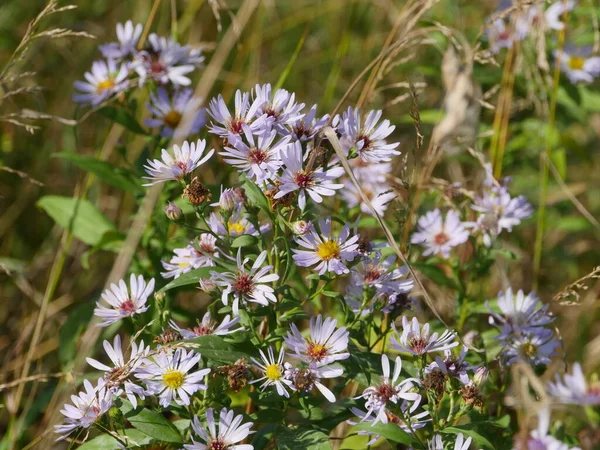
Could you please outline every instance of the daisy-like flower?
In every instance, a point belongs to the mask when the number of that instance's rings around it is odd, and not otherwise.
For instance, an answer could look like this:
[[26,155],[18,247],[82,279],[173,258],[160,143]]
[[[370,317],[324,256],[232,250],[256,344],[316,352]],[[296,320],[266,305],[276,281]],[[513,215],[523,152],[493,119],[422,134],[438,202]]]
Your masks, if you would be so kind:
[[513,334],[516,335],[523,333],[532,332],[536,329],[551,324],[555,319],[548,310],[549,305],[544,305],[534,291],[526,295],[521,289],[514,295],[511,287],[504,292],[498,293],[498,303],[501,313],[497,314],[487,304],[491,314],[490,320],[490,324],[502,326],[501,331],[500,339],[504,339]]
[[85,359],[91,366],[99,370],[105,371],[104,379],[108,388],[115,392],[122,385],[129,400],[136,409],[137,405],[137,395],[143,400],[147,392],[142,388],[129,380],[129,376],[140,366],[144,357],[149,353],[149,347],[144,347],[144,343],[142,340],[139,346],[134,342],[131,343],[131,351],[128,361],[126,362],[123,354],[120,336],[116,335],[112,346],[108,340],[103,341],[103,346],[113,366],[109,366],[89,357]]
[[107,389],[105,380],[99,378],[97,386],[94,387],[88,380],[84,380],[84,385],[85,391],[81,391],[77,396],[73,395],[71,397],[72,404],[65,404],[64,407],[60,412],[65,416],[65,424],[55,426],[54,431],[61,435],[57,440],[64,439],[77,428],[89,428],[105,413],[109,410],[113,402],[113,395],[111,391]]
[[596,56],[591,56],[592,48],[586,47],[576,48],[572,46],[566,45],[560,55],[556,50],[553,57],[560,58],[561,71],[565,73],[571,82],[575,84],[579,82],[590,83],[596,78],[600,76],[600,57]]
[[195,101],[193,97],[193,90],[188,88],[177,90],[170,96],[165,88],[159,86],[156,92],[150,94],[151,101],[147,104],[147,108],[154,116],[145,120],[146,125],[152,128],[161,128],[161,135],[164,137],[171,137],[179,124],[184,114],[189,110],[194,112],[196,116],[191,128],[189,134],[197,134],[206,122],[206,109],[199,109],[199,102]]
[[400,143],[387,144],[385,140],[394,130],[396,126],[391,126],[389,120],[385,120],[378,125],[377,124],[382,115],[382,111],[370,111],[367,115],[362,125],[361,120],[360,109],[350,107],[343,114],[338,130],[342,136],[341,142],[347,154],[351,148],[355,147],[358,154],[364,161],[371,162],[375,162],[390,161],[392,156],[400,155],[400,152],[394,149],[398,147]]
[[284,126],[291,126],[303,118],[304,114],[301,112],[304,107],[304,103],[295,103],[295,94],[291,93],[284,89],[278,89],[273,95],[271,85],[268,83],[262,86],[257,84],[254,90],[255,97],[260,106],[257,112],[257,116],[266,115],[268,122],[278,130],[284,130]]
[[105,61],[95,61],[92,65],[91,71],[84,74],[86,82],[78,81],[74,83],[75,88],[81,92],[73,94],[73,101],[86,104],[94,106],[99,104],[113,95],[124,90],[128,87],[127,79],[129,71],[125,64],[120,65],[113,59],[109,59]]
[[317,119],[316,115],[317,105],[315,104],[307,113],[292,123],[290,131],[284,131],[284,133],[290,133],[293,139],[304,142],[312,140],[320,130],[321,131],[330,118],[329,114]]
[[511,48],[516,38],[515,33],[510,30],[510,25],[506,23],[504,19],[496,19],[485,29],[490,45],[490,50],[493,54],[497,54],[502,48]]
[[225,161],[235,167],[241,172],[247,174],[250,179],[254,180],[259,184],[274,177],[282,164],[280,153],[290,140],[289,136],[283,138],[274,144],[274,141],[278,133],[274,130],[267,131],[259,136],[256,141],[249,126],[243,123],[242,130],[248,144],[235,135],[231,134],[228,140],[231,146],[224,147],[224,151],[219,153],[223,156]]
[[118,285],[113,283],[100,297],[108,304],[108,307],[97,301],[94,314],[104,320],[98,326],[107,326],[125,317],[131,317],[137,314],[143,313],[150,307],[146,305],[148,297],[153,293],[155,281],[153,278],[147,284],[141,275],[136,276],[132,273],[130,277],[129,290],[124,280],[119,280]]
[[392,315],[392,317],[396,317],[406,311],[411,311],[415,312],[420,310],[420,306],[418,300],[414,297],[410,297],[408,293],[394,293],[389,295],[385,295],[384,298],[386,302],[385,306],[382,308],[382,312],[387,313]]
[[295,324],[291,324],[291,332],[288,332],[284,340],[285,346],[292,352],[291,354],[300,358],[312,367],[319,367],[327,365],[340,360],[346,359],[350,356],[347,350],[348,344],[349,333],[344,326],[336,330],[337,320],[330,318],[323,319],[321,315],[310,318],[310,330],[309,337],[305,338],[302,336]]
[[216,121],[217,125],[213,122],[209,128],[209,132],[227,139],[230,135],[241,135],[243,132],[243,125],[247,125],[254,134],[261,134],[260,131],[265,131],[266,121],[266,115],[255,118],[261,102],[257,99],[250,103],[250,94],[237,90],[235,96],[235,114],[232,116],[224,101],[223,97],[219,94],[217,98],[213,98],[209,103],[208,114]]
[[562,403],[581,405],[600,405],[600,385],[597,381],[595,385],[589,386],[584,375],[580,364],[577,362],[572,365],[572,374],[565,373],[563,380],[556,374],[554,383],[550,382],[548,385],[548,392],[554,399]]
[[262,362],[254,358],[251,358],[252,362],[261,370],[262,377],[258,379],[251,381],[250,384],[262,382],[259,389],[263,390],[270,386],[275,386],[277,393],[281,396],[289,398],[289,393],[286,388],[291,386],[292,382],[288,379],[285,378],[285,369],[283,364],[283,360],[285,355],[283,347],[279,353],[279,355],[276,359],[273,350],[270,346],[266,354],[261,350],[259,350]]
[[522,361],[527,362],[534,366],[539,365],[547,365],[551,363],[551,357],[558,355],[558,350],[561,344],[552,329],[538,328],[529,333],[520,335],[506,340],[506,347],[503,351],[504,358],[507,365],[511,365],[518,361]]
[[353,260],[357,254],[359,237],[358,235],[350,237],[350,224],[345,224],[341,232],[337,237],[332,234],[331,225],[331,218],[319,219],[319,232],[313,227],[306,235],[294,237],[296,242],[302,249],[298,250],[293,248],[293,258],[297,265],[303,267],[308,267],[315,266],[314,270],[318,271],[321,276],[327,272],[333,272],[339,275],[350,272],[345,263]]
[[295,391],[302,392],[310,392],[316,388],[329,402],[334,403],[336,400],[335,394],[321,382],[321,379],[326,379],[340,377],[343,373],[343,368],[337,365],[321,366],[310,365],[308,368],[298,368],[286,362],[284,365],[285,370],[284,374],[286,379],[291,380],[290,388]]
[[210,150],[207,155],[202,158],[206,147],[206,140],[199,140],[195,143],[186,141],[181,146],[173,145],[173,156],[164,148],[161,153],[162,161],[157,159],[153,160],[148,160],[148,165],[144,166],[148,175],[143,177],[152,181],[144,186],[149,186],[171,180],[180,180],[206,162],[214,154],[214,149]]
[[[472,439],[471,437],[465,439],[463,434],[459,433],[456,437],[454,443],[453,450],[468,450],[470,446]],[[441,435],[437,434],[432,437],[432,439],[427,441],[428,450],[444,450],[443,440]]]
[[458,379],[463,384],[468,384],[470,380],[467,372],[473,370],[473,368],[465,359],[467,352],[467,347],[463,347],[459,355],[455,356],[450,349],[444,351],[445,356],[443,360],[440,356],[436,356],[434,361],[425,368],[424,371],[427,375],[435,370],[439,370],[450,378]]
[[161,262],[166,271],[160,274],[165,278],[177,278],[183,274],[195,269],[202,267],[210,267],[215,266],[214,258],[219,257],[219,249],[216,245],[216,238],[212,235],[204,232],[196,241],[183,248],[178,248],[174,249],[174,255],[169,262]]
[[243,328],[232,329],[232,327],[239,323],[240,319],[238,318],[232,318],[227,314],[220,324],[216,321],[212,319],[210,312],[206,312],[203,317],[201,322],[199,321],[195,327],[185,329],[180,327],[172,320],[169,323],[171,327],[175,330],[185,339],[190,339],[201,336],[212,335],[227,335],[243,329]]
[[204,58],[199,49],[193,49],[188,46],[182,46],[177,43],[171,38],[167,39],[152,32],[147,41],[148,47],[137,54],[133,66],[140,77],[140,85],[144,83],[147,79],[151,79],[160,84],[164,84],[171,83],[176,86],[186,86],[192,84],[187,75],[203,62]]
[[[406,433],[413,433],[417,430],[424,427],[431,421],[431,417],[428,411],[424,411],[416,414],[411,414],[409,410],[409,402],[404,401],[400,407],[393,412],[385,408],[385,414],[387,419],[387,423],[392,423],[398,426]],[[366,415],[368,414],[355,407],[350,407],[351,412],[359,418],[361,422],[370,422],[373,426],[375,423],[375,417]],[[373,445],[379,438],[378,434],[367,431],[359,431],[358,434],[368,436],[372,436],[372,438],[366,445]],[[350,420],[349,419],[348,424],[355,425],[358,423]]]
[[301,141],[296,141],[283,149],[281,153],[282,160],[285,166],[284,172],[279,179],[280,184],[278,188],[278,192],[274,198],[278,199],[292,192],[299,191],[298,198],[298,204],[302,211],[306,205],[306,195],[307,193],[314,202],[319,203],[323,202],[323,196],[331,196],[335,195],[335,191],[345,186],[342,184],[332,182],[344,174],[344,169],[338,166],[332,167],[326,170],[322,168],[304,168],[304,162],[307,158],[308,152],[304,157]]
[[547,8],[544,14],[547,26],[552,29],[556,30],[560,30],[564,29],[565,24],[561,20],[564,14],[573,10],[576,4],[575,0],[569,0],[565,2],[564,0],[560,0],[555,2]]
[[142,24],[133,25],[133,21],[129,20],[124,24],[118,23],[116,26],[116,31],[118,42],[114,42],[102,45],[99,48],[102,54],[107,58],[111,58],[119,60],[135,54],[137,45],[143,29]]
[[178,405],[189,405],[191,395],[200,390],[205,390],[209,387],[202,383],[203,378],[212,370],[208,368],[190,372],[201,358],[201,354],[193,351],[188,352],[184,349],[178,348],[174,353],[160,352],[152,356],[152,359],[145,360],[143,365],[135,375],[145,382],[150,392],[159,396],[160,405],[167,408],[173,399]]
[[538,425],[537,429],[533,430],[528,437],[524,439],[522,436],[517,436],[515,440],[515,445],[513,450],[582,450],[578,447],[570,447],[566,444],[558,440],[548,433],[550,428],[550,410],[548,406],[543,406],[538,414]]
[[422,327],[415,316],[410,323],[405,315],[402,319],[403,332],[399,337],[396,329],[391,340],[390,347],[398,351],[408,353],[416,356],[448,350],[458,345],[460,343],[455,341],[456,335],[455,331],[445,330],[440,336],[438,332],[430,334],[429,325],[427,322]]
[[361,295],[365,289],[372,291],[372,297],[379,297],[386,294],[408,293],[414,288],[414,280],[405,278],[408,273],[408,268],[404,266],[394,268],[396,258],[393,254],[389,256],[382,261],[378,254],[373,258],[367,257],[363,259],[358,267],[352,270],[351,280],[348,287],[350,295]]
[[228,236],[237,237],[245,234],[257,236],[260,234],[266,233],[270,228],[270,224],[268,223],[261,226],[259,232],[255,227],[242,212],[241,206],[237,206],[234,210],[231,216],[226,222],[221,214],[212,212],[209,217],[208,224],[211,230],[216,234],[220,236]]
[[402,364],[401,358],[397,357],[395,361],[395,366],[393,375],[390,379],[390,364],[387,355],[382,355],[381,361],[383,374],[379,384],[367,387],[357,399],[361,398],[366,400],[365,404],[366,414],[361,421],[368,420],[372,414],[375,418],[373,424],[380,422],[384,423],[388,423],[388,418],[386,412],[386,407],[388,403],[399,404],[405,401],[413,402],[409,409],[409,413],[414,412],[421,402],[421,397],[418,393],[410,392],[414,386],[420,384],[416,378],[410,378],[400,381],[399,380]]
[[449,258],[451,249],[467,241],[469,236],[469,232],[461,221],[458,212],[451,210],[446,214],[445,220],[438,208],[427,213],[418,219],[418,230],[411,236],[411,243],[420,245],[425,247],[424,256],[441,254],[445,258]]
[[197,442],[192,438],[193,443],[184,445],[184,448],[188,450],[253,450],[253,446],[249,444],[238,444],[243,441],[252,433],[251,429],[253,425],[251,422],[243,424],[243,415],[235,415],[234,411],[223,408],[220,413],[219,422],[215,422],[213,408],[208,408],[206,412],[206,419],[208,427],[206,428],[201,424],[197,416],[193,416],[192,427],[196,435],[204,442]]
[[217,273],[219,272],[211,272],[211,278],[217,286],[224,288],[222,295],[222,301],[224,305],[228,305],[230,295],[233,296],[233,300],[232,309],[234,316],[238,316],[240,303],[245,304],[249,302],[268,306],[270,301],[272,303],[277,303],[277,298],[274,293],[274,289],[266,284],[278,281],[279,275],[270,273],[274,266],[267,265],[262,267],[267,257],[267,252],[263,251],[257,258],[249,271],[244,266],[249,262],[249,258],[242,260],[240,247],[236,258],[237,270],[235,273],[229,272]]

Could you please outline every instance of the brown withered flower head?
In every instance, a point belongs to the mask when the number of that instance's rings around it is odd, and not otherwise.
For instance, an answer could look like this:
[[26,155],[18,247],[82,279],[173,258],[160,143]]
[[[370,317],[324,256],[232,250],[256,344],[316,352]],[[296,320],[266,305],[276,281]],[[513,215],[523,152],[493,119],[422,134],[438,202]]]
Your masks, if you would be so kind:
[[153,342],[161,345],[165,345],[176,341],[181,340],[180,334],[171,328],[166,328],[168,329],[163,329],[162,333],[154,338]]
[[290,206],[294,198],[294,193],[292,192],[289,193],[280,198],[274,198],[279,191],[279,187],[280,183],[279,181],[275,181],[273,185],[265,194],[269,201],[272,210],[275,210],[279,205],[284,206]]
[[189,202],[193,205],[199,205],[205,202],[210,200],[211,194],[208,188],[199,181],[197,177],[194,177],[192,181],[185,187],[182,197],[187,197]]
[[220,375],[226,375],[229,386],[234,392],[238,392],[246,386],[251,375],[248,364],[244,358],[240,358],[233,364],[218,367],[213,374],[213,377]]
[[481,407],[483,403],[481,394],[479,388],[474,384],[467,384],[461,389],[460,393],[463,399],[467,405],[475,407]]
[[423,381],[423,385],[427,390],[432,391],[435,395],[437,400],[441,399],[445,391],[446,385],[447,375],[438,369],[434,369],[424,377]]

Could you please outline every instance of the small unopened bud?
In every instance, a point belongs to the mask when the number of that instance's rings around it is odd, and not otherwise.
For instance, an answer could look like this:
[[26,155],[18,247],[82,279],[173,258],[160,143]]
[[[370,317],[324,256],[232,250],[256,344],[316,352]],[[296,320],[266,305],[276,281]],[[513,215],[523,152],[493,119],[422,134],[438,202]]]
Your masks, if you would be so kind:
[[233,189],[229,188],[224,190],[221,194],[219,202],[219,205],[222,211],[226,211],[227,212],[231,211],[235,208],[236,204],[236,195]]
[[488,378],[489,374],[489,370],[488,368],[484,366],[479,366],[481,367],[477,368],[474,374],[474,381],[477,386],[480,387],[485,384]]
[[310,232],[312,226],[311,223],[303,220],[300,220],[293,223],[293,233],[299,236],[303,236]]
[[164,211],[165,213],[168,218],[173,221],[177,221],[181,219],[183,213],[181,209],[175,204],[171,202],[170,202],[165,206]]
[[200,287],[200,289],[206,293],[210,293],[216,289],[216,284],[209,278],[205,278],[207,279],[200,279],[199,283]]

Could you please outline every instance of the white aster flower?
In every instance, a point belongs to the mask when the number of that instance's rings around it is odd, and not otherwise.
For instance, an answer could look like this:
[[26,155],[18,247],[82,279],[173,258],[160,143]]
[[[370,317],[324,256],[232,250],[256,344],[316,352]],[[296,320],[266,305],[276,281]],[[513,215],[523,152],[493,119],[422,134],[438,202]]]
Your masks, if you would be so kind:
[[330,116],[327,114],[322,117],[317,119],[316,116],[317,105],[315,103],[308,113],[297,119],[291,126],[291,130],[285,130],[284,134],[290,133],[293,139],[304,142],[312,140],[320,130],[322,130],[328,121]]
[[321,276],[327,272],[333,272],[339,275],[350,272],[345,263],[353,260],[357,254],[359,236],[357,235],[350,237],[349,224],[345,224],[342,230],[338,236],[333,236],[331,228],[331,218],[319,219],[319,232],[313,227],[306,235],[294,237],[296,242],[302,249],[298,250],[293,248],[293,258],[297,265],[303,267],[317,266],[312,269],[317,270]]
[[465,223],[461,222],[458,212],[451,210],[446,214],[445,220],[438,208],[427,213],[418,219],[418,230],[411,236],[411,243],[420,245],[425,247],[424,256],[441,254],[444,258],[448,258],[452,248],[464,243],[468,240],[469,232],[465,227]]
[[493,54],[497,54],[502,48],[511,48],[514,42],[517,38],[512,30],[510,30],[510,24],[508,24],[502,19],[496,19],[485,29],[490,45],[490,50]]
[[566,444],[558,440],[549,434],[550,424],[550,410],[548,406],[543,406],[538,414],[538,425],[537,429],[533,430],[527,438],[523,440],[523,437],[517,436],[514,443],[515,443],[513,450],[582,450],[578,447],[570,447]]
[[[455,437],[453,450],[468,450],[470,446],[472,439],[471,437],[465,439],[463,434],[460,433]],[[444,447],[441,435],[437,434],[432,437],[432,439],[427,441],[428,450],[444,450]]]
[[569,0],[565,2],[564,0],[560,0],[555,2],[547,8],[544,14],[546,21],[547,26],[552,29],[556,30],[560,30],[564,29],[564,24],[561,19],[565,13],[573,10],[576,4],[575,0]]
[[184,448],[188,450],[253,450],[253,446],[249,444],[237,444],[243,441],[251,434],[252,422],[242,424],[243,418],[241,414],[236,416],[233,410],[222,409],[220,413],[219,422],[215,422],[213,408],[208,408],[206,412],[206,419],[208,427],[206,429],[201,423],[196,415],[192,422],[192,427],[196,434],[204,442],[197,442],[192,438],[193,443],[184,445]]
[[193,49],[189,46],[182,46],[177,43],[171,38],[161,37],[154,33],[148,37],[147,44],[147,48],[139,52],[136,56],[133,66],[140,77],[140,85],[144,83],[147,79],[151,79],[160,84],[164,84],[171,83],[176,86],[186,86],[191,84],[188,74],[201,64],[204,59],[199,49]]
[[344,174],[344,168],[337,166],[331,167],[325,171],[323,168],[304,168],[304,162],[310,153],[306,153],[303,157],[303,151],[301,141],[296,141],[282,149],[281,158],[285,168],[279,180],[278,192],[274,198],[278,199],[292,192],[299,191],[298,198],[298,204],[301,210],[305,210],[307,193],[315,203],[321,203],[323,200],[322,196],[331,196],[335,195],[335,191],[345,186],[342,184],[332,182]]
[[463,347],[459,355],[457,356],[453,354],[451,350],[444,350],[444,359],[436,355],[434,362],[425,367],[424,371],[427,375],[435,370],[439,370],[450,378],[458,379],[464,386],[470,382],[468,371],[472,371],[474,369],[465,359],[467,352],[467,347]]
[[55,426],[54,431],[61,435],[57,440],[64,439],[77,428],[89,428],[105,413],[109,410],[113,402],[113,395],[111,391],[107,389],[105,380],[99,378],[97,386],[94,387],[88,380],[84,380],[84,385],[85,391],[81,391],[78,395],[72,395],[71,400],[73,404],[65,404],[63,409],[60,411],[65,417],[65,424]]
[[284,89],[278,89],[273,95],[272,89],[270,84],[261,85],[257,84],[254,90],[255,97],[260,106],[257,112],[258,117],[265,115],[270,125],[281,131],[285,130],[285,126],[291,126],[303,118],[304,114],[301,112],[304,107],[304,103],[295,103],[295,94],[291,93]]
[[144,166],[148,175],[144,178],[152,181],[144,186],[149,186],[171,180],[180,180],[206,162],[214,154],[214,149],[210,150],[207,155],[202,158],[206,147],[206,140],[199,140],[195,143],[186,141],[181,146],[173,145],[173,156],[164,148],[161,153],[162,161],[157,159],[153,160],[148,160],[148,165]]
[[193,241],[187,246],[183,248],[178,248],[174,249],[174,255],[168,263],[163,261],[161,262],[166,271],[160,274],[165,278],[177,278],[183,274],[195,269],[202,267],[211,267],[215,266],[214,258],[219,257],[219,249],[216,245],[216,239],[213,235],[206,233],[202,233],[199,237],[197,241]]
[[275,130],[269,130],[258,136],[256,142],[249,125],[243,124],[242,127],[243,134],[248,142],[247,144],[238,136],[231,134],[228,139],[230,146],[225,146],[224,151],[219,153],[227,163],[232,165],[241,172],[247,174],[248,178],[259,184],[274,177],[282,164],[280,153],[288,143],[291,137],[285,137],[274,143],[277,133]]
[[343,368],[337,365],[319,366],[311,365],[307,368],[297,368],[286,362],[284,365],[285,370],[284,374],[286,379],[291,380],[290,388],[295,391],[302,392],[310,392],[316,388],[329,402],[334,403],[336,400],[334,393],[321,382],[321,379],[326,379],[340,377],[343,373]]
[[276,359],[272,348],[268,347],[267,355],[261,350],[259,350],[262,362],[254,358],[251,358],[252,362],[261,370],[262,376],[261,378],[251,381],[250,384],[262,382],[259,389],[263,390],[270,386],[275,386],[277,393],[281,396],[289,398],[289,394],[286,388],[291,386],[292,382],[288,379],[285,378],[285,371],[283,363],[285,353],[282,347],[277,358]]
[[118,42],[113,42],[99,46],[99,49],[105,58],[123,59],[136,53],[136,48],[143,29],[142,24],[133,25],[133,21],[129,20],[124,24],[118,23],[116,26],[116,31]]
[[581,405],[600,405],[600,386],[597,381],[594,385],[589,386],[584,375],[580,363],[577,362],[573,364],[571,374],[565,373],[563,380],[556,374],[554,383],[550,382],[548,385],[548,391],[551,397],[562,403]]
[[220,236],[230,236],[235,237],[247,234],[257,236],[267,232],[270,228],[270,224],[268,223],[261,225],[259,232],[243,213],[241,206],[237,206],[234,210],[231,216],[226,222],[221,214],[212,212],[209,217],[208,224],[211,230],[214,233]]
[[358,154],[364,161],[371,162],[379,162],[390,161],[392,156],[400,155],[400,152],[394,149],[398,147],[400,143],[387,144],[385,140],[394,130],[396,126],[391,126],[389,120],[385,120],[378,125],[377,124],[382,115],[382,111],[370,111],[362,124],[361,121],[360,109],[350,107],[343,114],[338,130],[342,136],[341,142],[347,154],[351,148],[355,147]]
[[551,363],[551,357],[558,355],[557,349],[562,345],[552,330],[544,328],[536,328],[528,333],[524,333],[516,336],[505,339],[505,347],[502,354],[507,365],[511,365],[519,361],[527,362],[534,366],[539,365],[547,365]]
[[330,318],[323,319],[321,315],[310,318],[310,332],[308,337],[304,338],[299,331],[295,324],[291,324],[291,332],[288,332],[284,340],[285,346],[291,351],[290,355],[297,356],[312,367],[321,367],[346,358],[350,356],[347,350],[348,345],[349,333],[344,326],[336,330],[337,320]]
[[135,375],[145,382],[149,391],[158,396],[160,405],[167,408],[173,399],[178,405],[189,405],[191,395],[198,391],[208,389],[207,385],[202,383],[203,378],[212,370],[208,368],[190,372],[193,367],[197,364],[201,357],[200,353],[178,348],[174,353],[160,352],[153,355],[151,359],[145,360],[143,365]]
[[150,93],[150,101],[147,105],[147,109],[151,112],[152,117],[145,120],[146,125],[152,128],[161,128],[161,137],[171,137],[178,126],[183,116],[188,111],[193,111],[195,118],[190,130],[188,134],[197,134],[206,122],[206,109],[199,109],[199,102],[193,98],[193,90],[188,88],[177,90],[170,96],[166,89],[159,85],[156,93]]
[[259,100],[257,99],[250,103],[250,94],[237,90],[235,96],[235,114],[232,116],[224,101],[223,97],[219,94],[217,98],[213,98],[209,104],[208,113],[218,124],[212,123],[208,131],[223,138],[227,138],[231,135],[241,135],[243,132],[243,125],[247,125],[254,134],[260,134],[259,131],[265,131],[266,119],[265,115],[255,118],[258,109],[261,105]]
[[572,46],[565,46],[562,53],[555,51],[554,58],[560,58],[561,71],[565,73],[571,82],[575,84],[579,82],[590,83],[600,75],[600,57],[591,55],[592,48],[588,47],[576,48]]
[[107,307],[100,302],[96,303],[97,307],[93,313],[104,320],[97,326],[107,326],[125,317],[131,317],[137,314],[143,313],[149,308],[146,304],[148,298],[153,292],[155,280],[151,279],[147,284],[141,275],[137,277],[132,273],[130,277],[129,290],[124,280],[119,280],[118,285],[113,283],[100,297],[109,305]]
[[120,65],[113,59],[109,59],[105,61],[95,61],[92,65],[91,71],[84,74],[86,82],[78,81],[74,83],[75,88],[81,92],[73,94],[73,100],[77,102],[96,106],[113,95],[122,91],[128,87],[127,79],[129,71],[125,64]]
[[235,273],[229,272],[217,273],[219,272],[211,272],[211,278],[217,286],[224,288],[222,295],[222,301],[224,305],[228,305],[229,301],[229,295],[233,296],[233,300],[232,309],[234,316],[239,315],[239,304],[256,303],[266,306],[277,301],[273,288],[267,285],[278,280],[280,276],[274,273],[269,273],[273,268],[273,266],[267,265],[262,267],[267,257],[267,252],[263,251],[256,259],[250,270],[245,269],[245,265],[249,262],[249,258],[242,260],[240,247],[236,258],[237,270]]
[[191,339],[197,337],[209,335],[227,335],[243,329],[242,327],[233,330],[232,327],[238,324],[240,320],[238,317],[232,319],[230,315],[226,315],[220,324],[216,321],[212,319],[210,312],[206,312],[203,317],[201,322],[199,321],[195,327],[185,329],[180,327],[172,320],[169,322],[170,326],[180,334],[183,339]]
[[410,292],[414,286],[414,280],[410,279],[406,279],[408,272],[408,268],[404,266],[394,268],[396,260],[395,255],[390,255],[382,261],[380,256],[376,254],[375,258],[365,257],[357,267],[353,269],[350,283],[348,286],[348,294],[361,297],[365,289],[374,291],[372,297],[378,297],[386,295]]
[[[424,411],[416,414],[411,414],[409,410],[409,402],[404,401],[399,408],[395,408],[394,411],[384,408],[387,421],[386,423],[392,423],[401,428],[404,432],[413,434],[416,430],[424,427],[431,421],[431,417],[428,411]],[[367,416],[367,413],[355,407],[350,407],[351,412],[359,418],[361,422],[369,422],[374,426],[376,418],[372,416]],[[365,431],[359,431],[358,434],[373,437],[367,445],[372,445],[380,437],[376,433]],[[355,425],[358,423],[350,420],[347,422],[351,425]]]
[[402,319],[403,333],[399,336],[395,329],[390,343],[390,347],[398,351],[408,353],[417,356],[435,352],[445,351],[459,345],[459,341],[455,341],[456,335],[455,331],[445,330],[440,336],[438,332],[430,333],[430,326],[426,322],[422,327],[415,316],[410,323],[405,315]]

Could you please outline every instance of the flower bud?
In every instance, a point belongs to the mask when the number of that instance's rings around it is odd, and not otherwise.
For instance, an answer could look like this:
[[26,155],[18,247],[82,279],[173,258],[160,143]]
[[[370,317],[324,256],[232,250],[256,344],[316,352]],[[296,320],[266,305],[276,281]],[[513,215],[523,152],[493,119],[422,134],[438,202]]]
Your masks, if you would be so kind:
[[205,278],[207,279],[200,279],[199,283],[200,287],[201,290],[206,293],[210,293],[216,289],[216,284],[209,278]]
[[311,229],[312,225],[310,224],[312,223],[302,220],[293,223],[293,226],[292,224],[294,234],[298,235],[299,236],[303,236],[307,234]]
[[476,385],[480,387],[481,386],[486,383],[487,380],[489,375],[489,370],[488,368],[484,366],[480,366],[480,367],[476,369],[475,373],[473,378]]
[[236,205],[236,195],[233,189],[229,188],[224,190],[221,194],[219,202],[219,205],[222,211],[226,211],[228,212],[234,209]]
[[177,221],[181,219],[183,213],[181,209],[175,204],[171,202],[170,202],[165,206],[164,211],[165,213],[168,218],[173,221]]

